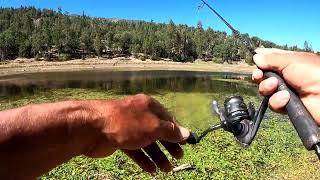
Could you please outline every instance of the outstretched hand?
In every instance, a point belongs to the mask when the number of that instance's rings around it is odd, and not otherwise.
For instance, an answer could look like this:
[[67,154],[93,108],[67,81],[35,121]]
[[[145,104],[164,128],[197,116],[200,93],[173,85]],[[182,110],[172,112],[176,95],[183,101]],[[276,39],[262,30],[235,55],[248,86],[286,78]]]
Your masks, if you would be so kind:
[[260,68],[253,71],[253,78],[259,85],[259,92],[264,96],[272,95],[269,102],[271,108],[276,112],[283,112],[286,105],[289,102],[290,96],[289,92],[283,91],[276,92],[278,85],[278,80],[274,78],[263,79],[263,74],[262,70],[270,70],[279,73],[290,86],[295,89],[302,101],[317,123],[320,125],[320,115],[319,111],[320,107],[320,56],[312,53],[300,52],[286,51],[278,49],[260,48],[256,50],[257,54],[254,56],[254,60],[257,66]]
[[180,145],[189,137],[189,131],[176,123],[174,119],[160,103],[151,97],[144,95],[137,95],[128,97],[123,99],[111,101],[100,100],[94,101],[69,101],[45,104],[34,104],[15,109],[0,111],[0,153],[0,176],[6,179],[10,178],[17,179],[34,179],[76,156],[81,155],[86,155],[90,157],[104,157],[110,155],[116,151],[121,150],[131,158],[144,170],[151,173],[155,172],[158,168],[162,171],[167,172],[172,170],[172,165],[161,150],[158,145],[162,144],[171,155],[176,158],[181,158],[183,155],[183,151]]
[[118,149],[120,149],[131,158],[144,170],[148,172],[155,172],[157,167],[162,171],[167,172],[172,171],[172,166],[168,159],[158,146],[157,141],[159,141],[174,158],[181,158],[183,155],[183,151],[179,145],[189,137],[189,131],[186,129],[179,126],[174,120],[174,119],[160,103],[151,97],[144,95],[136,95],[119,100],[111,101],[108,106],[107,110],[103,112],[106,118],[105,123],[102,127],[102,131],[105,138],[101,138],[87,155],[93,157],[103,157],[111,154]]

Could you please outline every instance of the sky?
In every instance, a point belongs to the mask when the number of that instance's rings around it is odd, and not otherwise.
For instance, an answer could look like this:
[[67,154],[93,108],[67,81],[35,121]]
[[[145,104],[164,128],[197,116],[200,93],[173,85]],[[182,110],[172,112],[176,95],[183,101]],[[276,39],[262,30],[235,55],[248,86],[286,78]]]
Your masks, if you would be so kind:
[[[320,51],[320,0],[206,0],[237,29],[241,32],[248,33],[253,36],[257,36],[265,40],[269,40],[281,45],[289,44],[289,46],[296,45],[303,47],[304,42],[308,41],[312,46],[315,51]],[[0,7],[9,7],[34,6],[38,8],[45,8],[57,10],[60,7],[71,14],[82,14],[84,11],[86,15],[101,17],[151,21],[165,23],[171,20],[178,24],[186,24],[194,27],[200,20],[205,28],[210,27],[216,30],[230,32],[221,21],[220,21],[206,8],[198,9],[201,0],[0,0]]]

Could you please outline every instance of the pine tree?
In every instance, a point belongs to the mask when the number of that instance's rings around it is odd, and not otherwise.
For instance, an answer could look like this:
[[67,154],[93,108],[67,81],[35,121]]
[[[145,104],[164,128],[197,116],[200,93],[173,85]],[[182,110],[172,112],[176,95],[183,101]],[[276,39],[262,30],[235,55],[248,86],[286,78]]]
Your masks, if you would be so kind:
[[312,48],[311,43],[310,45],[308,41],[305,41],[304,44],[304,50],[307,52],[312,52],[313,51]]
[[101,57],[102,52],[104,49],[105,48],[100,36],[100,35],[97,34],[94,40],[94,48],[96,53],[99,59],[100,55]]
[[[237,40],[223,32],[214,31],[212,28],[204,29],[201,20],[197,23],[196,27],[190,27],[186,25],[177,25],[171,20],[168,24],[138,21],[140,22],[122,20],[118,21],[111,21],[106,19],[90,17],[85,15],[71,16],[67,13],[63,13],[61,7],[57,12],[45,9],[39,10],[33,7],[22,7],[17,9],[11,8],[0,8],[0,59],[11,59],[18,57],[46,56],[55,53],[72,58],[78,58],[81,51],[83,56],[96,54],[101,57],[106,51],[109,55],[123,52],[132,53],[142,53],[155,59],[164,58],[170,58],[176,61],[192,61],[196,58],[211,59],[223,58],[227,61],[237,61],[240,59],[250,59],[246,48]],[[312,47],[306,40],[304,49],[300,49],[296,46],[291,47],[285,46],[280,46],[272,42],[263,40],[257,37],[251,37],[247,34],[243,35],[250,40],[256,45],[261,44],[266,47],[274,47],[298,51],[296,50],[312,51]]]

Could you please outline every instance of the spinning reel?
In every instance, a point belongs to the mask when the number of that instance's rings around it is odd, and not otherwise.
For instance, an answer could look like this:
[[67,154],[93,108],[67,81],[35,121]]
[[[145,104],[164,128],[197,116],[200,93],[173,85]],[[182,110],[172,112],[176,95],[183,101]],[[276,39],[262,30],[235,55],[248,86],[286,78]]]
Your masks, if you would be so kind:
[[234,96],[227,99],[224,103],[224,107],[220,108],[217,102],[213,100],[212,109],[213,113],[219,116],[221,122],[218,124],[211,127],[206,130],[199,136],[192,132],[187,142],[190,144],[196,144],[200,142],[207,134],[211,132],[219,129],[223,129],[228,132],[232,133],[240,144],[245,147],[250,145],[255,137],[259,128],[263,117],[268,106],[268,101],[266,100],[263,101],[258,111],[255,110],[253,103],[249,103],[248,106],[245,104],[243,98],[239,96]]

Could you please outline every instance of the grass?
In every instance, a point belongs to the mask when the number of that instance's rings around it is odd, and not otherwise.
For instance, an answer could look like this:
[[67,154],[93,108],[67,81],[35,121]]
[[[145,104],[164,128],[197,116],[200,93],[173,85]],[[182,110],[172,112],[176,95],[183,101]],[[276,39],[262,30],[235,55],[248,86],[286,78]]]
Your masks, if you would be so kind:
[[[194,166],[196,170],[165,174],[160,172],[152,176],[141,171],[133,162],[120,152],[117,152],[112,156],[101,159],[92,159],[84,157],[77,157],[54,169],[52,171],[41,177],[41,179],[304,179],[318,179],[318,172],[320,168],[320,164],[314,154],[305,150],[292,126],[285,116],[276,115],[270,113],[267,120],[263,121],[262,126],[252,146],[246,149],[242,148],[236,143],[231,135],[222,131],[218,131],[211,134],[200,144],[196,146],[184,145],[185,154],[184,158],[180,160],[175,160],[170,158],[175,166],[187,163]],[[161,102],[175,115],[181,124],[197,132],[199,132],[207,127],[207,126],[218,122],[217,118],[211,115],[210,106],[212,100],[216,98],[221,104],[224,99],[232,94],[225,93],[173,92],[164,92],[151,95]],[[51,90],[47,92],[39,92],[34,95],[30,95],[0,98],[1,110],[20,106],[31,103],[40,103],[72,99],[108,99],[119,98],[125,96],[114,92],[107,92],[100,90],[78,89],[61,89],[59,90]],[[248,99],[257,103],[258,101],[257,97],[246,95],[245,99]]]

